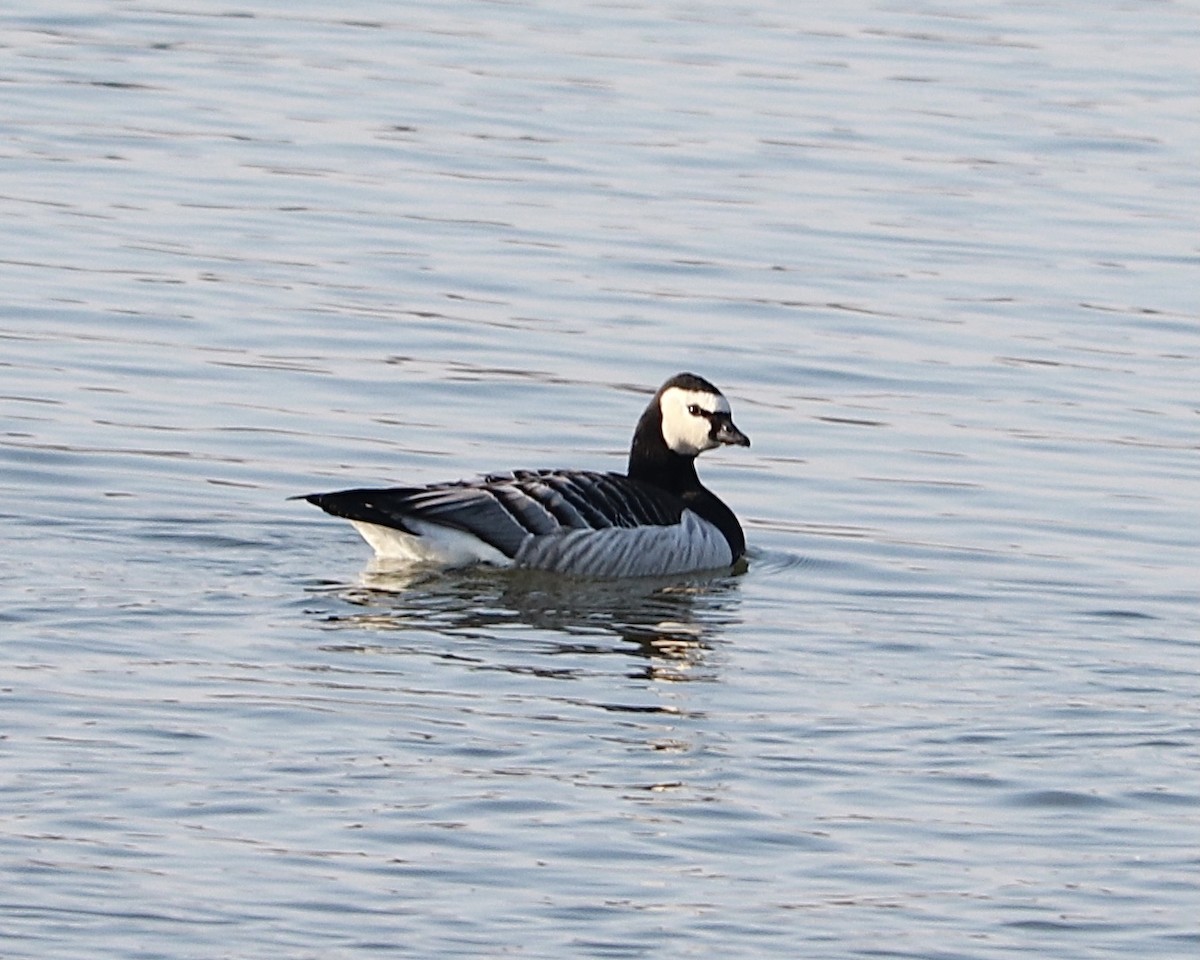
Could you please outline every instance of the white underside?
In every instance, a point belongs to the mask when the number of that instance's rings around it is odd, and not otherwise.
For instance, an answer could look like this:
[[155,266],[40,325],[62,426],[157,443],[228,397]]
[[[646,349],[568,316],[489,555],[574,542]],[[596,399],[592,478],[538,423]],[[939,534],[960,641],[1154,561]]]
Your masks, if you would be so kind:
[[381,559],[401,562],[431,564],[452,568],[484,563],[500,566],[511,566],[513,561],[495,548],[473,536],[452,528],[415,521],[406,521],[419,533],[418,537],[393,528],[360,521],[350,521]]
[[513,559],[474,536],[435,524],[409,521],[419,535],[360,521],[351,521],[381,560],[428,564],[451,568],[484,563],[498,566],[540,569],[581,576],[604,578],[667,575],[729,566],[733,560],[727,541],[717,528],[691,511],[684,511],[681,522],[675,525],[578,530],[528,537]]

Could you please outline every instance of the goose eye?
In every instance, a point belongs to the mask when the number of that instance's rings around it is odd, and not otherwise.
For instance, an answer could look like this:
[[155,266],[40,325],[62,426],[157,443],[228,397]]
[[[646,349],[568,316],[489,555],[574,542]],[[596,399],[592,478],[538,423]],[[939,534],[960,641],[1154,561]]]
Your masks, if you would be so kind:
[[692,416],[703,416],[705,412],[698,404],[690,404],[687,409],[687,412]]

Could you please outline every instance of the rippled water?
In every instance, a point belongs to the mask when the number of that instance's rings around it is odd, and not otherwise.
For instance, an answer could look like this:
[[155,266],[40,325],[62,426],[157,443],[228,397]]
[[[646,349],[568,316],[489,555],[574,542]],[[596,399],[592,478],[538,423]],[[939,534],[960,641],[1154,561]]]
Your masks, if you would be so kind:
[[[0,12],[0,482],[6,546],[0,564],[0,954],[6,958],[258,956],[1193,957],[1200,820],[1198,369],[1200,14],[1190,4],[926,5],[388,2],[202,4],[82,1]],[[708,455],[701,474],[743,517],[752,551],[742,574],[601,585],[478,572],[433,576],[375,569],[354,532],[288,495],[363,483],[429,481],[512,467],[618,467],[648,390],[683,368],[721,384],[754,447]]]

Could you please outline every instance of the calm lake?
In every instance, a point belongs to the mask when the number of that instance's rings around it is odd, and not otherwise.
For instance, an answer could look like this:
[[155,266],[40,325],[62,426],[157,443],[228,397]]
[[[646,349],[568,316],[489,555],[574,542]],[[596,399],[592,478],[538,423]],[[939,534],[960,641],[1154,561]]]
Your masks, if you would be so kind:
[[[964,958],[1193,958],[1200,945],[1200,7],[1187,3],[602,2],[68,0],[11,4],[0,14],[0,516],[0,957],[30,958]],[[521,467],[622,468],[634,423],[656,385],[686,369],[719,384],[754,446],[706,455],[700,476],[741,515],[751,549],[746,571],[648,582],[381,570],[350,526],[288,496],[345,487],[444,480]]]

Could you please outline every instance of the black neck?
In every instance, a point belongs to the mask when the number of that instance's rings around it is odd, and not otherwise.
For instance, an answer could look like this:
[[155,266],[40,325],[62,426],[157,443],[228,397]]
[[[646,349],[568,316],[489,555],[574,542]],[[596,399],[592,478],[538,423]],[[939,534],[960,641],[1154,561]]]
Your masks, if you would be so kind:
[[703,489],[695,469],[695,457],[680,455],[667,448],[659,433],[651,436],[648,440],[644,440],[640,431],[635,437],[630,453],[627,471],[629,478],[653,485],[681,497],[688,493]]
[[744,534],[735,515],[724,503],[701,484],[695,469],[695,457],[678,454],[669,449],[662,437],[661,415],[656,402],[646,410],[638,424],[630,451],[627,474],[631,479],[652,485],[678,497],[692,510],[718,527],[728,541],[735,562],[745,551]]

